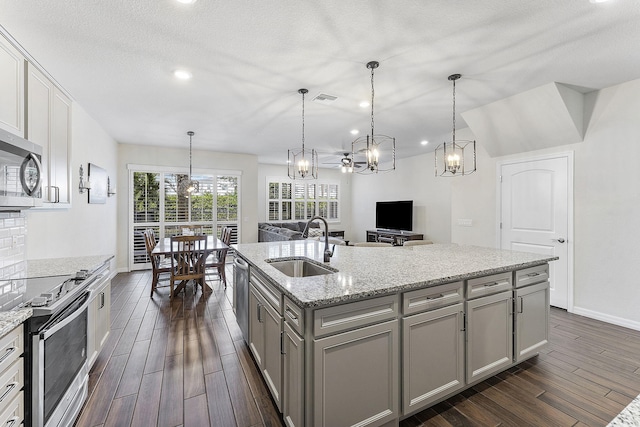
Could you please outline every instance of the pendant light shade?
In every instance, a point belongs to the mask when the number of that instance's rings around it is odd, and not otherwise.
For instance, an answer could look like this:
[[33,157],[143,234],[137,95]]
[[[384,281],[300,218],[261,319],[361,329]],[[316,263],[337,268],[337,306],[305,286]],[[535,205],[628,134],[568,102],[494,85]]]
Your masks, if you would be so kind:
[[188,177],[178,175],[177,190],[178,194],[182,196],[187,197],[191,194],[199,193],[199,182],[192,179],[192,138],[195,133],[192,131],[188,131],[187,134],[189,137],[189,173]]
[[476,171],[476,142],[469,140],[456,140],[456,122],[455,99],[455,91],[456,81],[461,78],[461,74],[452,74],[447,79],[453,83],[453,116],[452,141],[441,144],[435,149],[435,172],[436,176],[451,177],[462,176],[470,174]]
[[[357,139],[352,142],[352,161],[362,159],[366,167],[356,173],[369,174],[395,170],[395,138],[385,135],[375,134],[374,129],[374,98],[375,94],[374,87],[374,70],[379,67],[378,61],[372,61],[366,64],[366,67],[371,70],[371,133]],[[353,173],[353,166],[348,170]]]
[[302,146],[301,150],[288,150],[288,157],[287,161],[288,173],[289,178],[294,179],[317,179],[318,175],[318,157],[315,149],[305,149],[305,111],[304,106],[305,96],[308,92],[306,88],[302,88],[297,91],[302,95]]

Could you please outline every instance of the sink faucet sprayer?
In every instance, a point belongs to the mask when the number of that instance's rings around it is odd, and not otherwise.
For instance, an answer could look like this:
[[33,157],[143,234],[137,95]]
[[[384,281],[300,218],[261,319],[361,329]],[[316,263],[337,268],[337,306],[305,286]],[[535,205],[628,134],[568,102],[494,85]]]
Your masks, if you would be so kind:
[[319,216],[315,216],[309,220],[306,225],[303,231],[302,235],[303,239],[308,237],[308,230],[312,221],[316,220],[320,220],[324,223],[325,229],[324,236],[325,240],[324,255],[324,262],[326,263],[330,262],[330,259],[333,255],[335,248],[335,244],[330,251],[329,247],[328,236],[329,238],[328,229],[328,225],[327,220]]

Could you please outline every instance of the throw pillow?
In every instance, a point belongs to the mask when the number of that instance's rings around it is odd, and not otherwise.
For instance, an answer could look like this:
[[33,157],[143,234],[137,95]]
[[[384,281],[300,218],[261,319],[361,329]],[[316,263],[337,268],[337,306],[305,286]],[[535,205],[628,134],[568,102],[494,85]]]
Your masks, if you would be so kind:
[[308,232],[308,236],[311,237],[320,237],[324,235],[324,233],[322,229],[318,228],[309,228]]

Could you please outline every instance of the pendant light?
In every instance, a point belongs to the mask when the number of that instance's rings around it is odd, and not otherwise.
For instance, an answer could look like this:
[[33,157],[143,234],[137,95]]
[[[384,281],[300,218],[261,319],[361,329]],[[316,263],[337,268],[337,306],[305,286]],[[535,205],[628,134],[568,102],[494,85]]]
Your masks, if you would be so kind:
[[456,140],[455,88],[457,80],[461,78],[461,74],[452,74],[447,79],[453,83],[453,117],[452,142],[445,142],[437,147],[435,151],[435,170],[436,176],[451,177],[462,176],[470,174],[476,171],[476,142],[468,140]]
[[188,131],[187,134],[189,137],[189,173],[188,177],[178,175],[179,177],[177,185],[178,194],[182,196],[187,197],[191,194],[198,193],[199,189],[199,182],[192,179],[192,138],[195,133],[192,131]]
[[[364,157],[365,168],[357,172],[363,174],[370,174],[395,170],[395,138],[384,135],[376,135],[374,132],[374,98],[375,94],[374,87],[374,70],[379,67],[379,62],[375,61],[370,61],[365,66],[371,70],[371,133],[352,142],[352,155],[351,159],[354,161],[358,158]],[[383,167],[380,162],[385,162]],[[352,167],[349,171],[353,171]]]
[[300,151],[288,150],[288,176],[292,179],[317,179],[318,175],[318,157],[315,149],[305,149],[305,134],[304,130],[305,122],[305,111],[304,106],[305,96],[308,92],[306,88],[302,88],[297,91],[302,95],[302,148]]

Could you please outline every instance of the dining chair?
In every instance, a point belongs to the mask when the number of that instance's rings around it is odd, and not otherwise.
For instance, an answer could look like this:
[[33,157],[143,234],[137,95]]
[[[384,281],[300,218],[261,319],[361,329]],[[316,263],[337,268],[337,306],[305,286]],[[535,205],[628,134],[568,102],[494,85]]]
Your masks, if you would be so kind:
[[196,288],[199,283],[204,291],[205,277],[205,262],[207,255],[207,237],[203,235],[188,236],[180,235],[170,237],[171,249],[171,276],[170,280],[171,298],[174,296],[174,286],[178,283],[175,293],[177,293],[184,288],[189,281],[193,280]]
[[[170,260],[157,255],[153,255],[152,252],[157,243],[153,229],[147,229],[144,231],[145,245],[152,267],[152,280],[150,296],[153,296],[153,292],[158,286],[161,279],[161,275],[168,276],[171,272],[171,265]],[[166,280],[170,280],[170,276],[163,279]]]
[[433,244],[433,242],[429,240],[408,240],[403,243],[403,246],[413,246],[424,245]]
[[[225,290],[227,288],[226,275],[226,257],[229,247],[217,250],[208,256],[205,266],[212,269],[215,268],[220,281],[223,283]],[[232,231],[231,227],[223,227],[221,230],[221,235],[220,239],[225,245],[229,246],[231,241]]]

